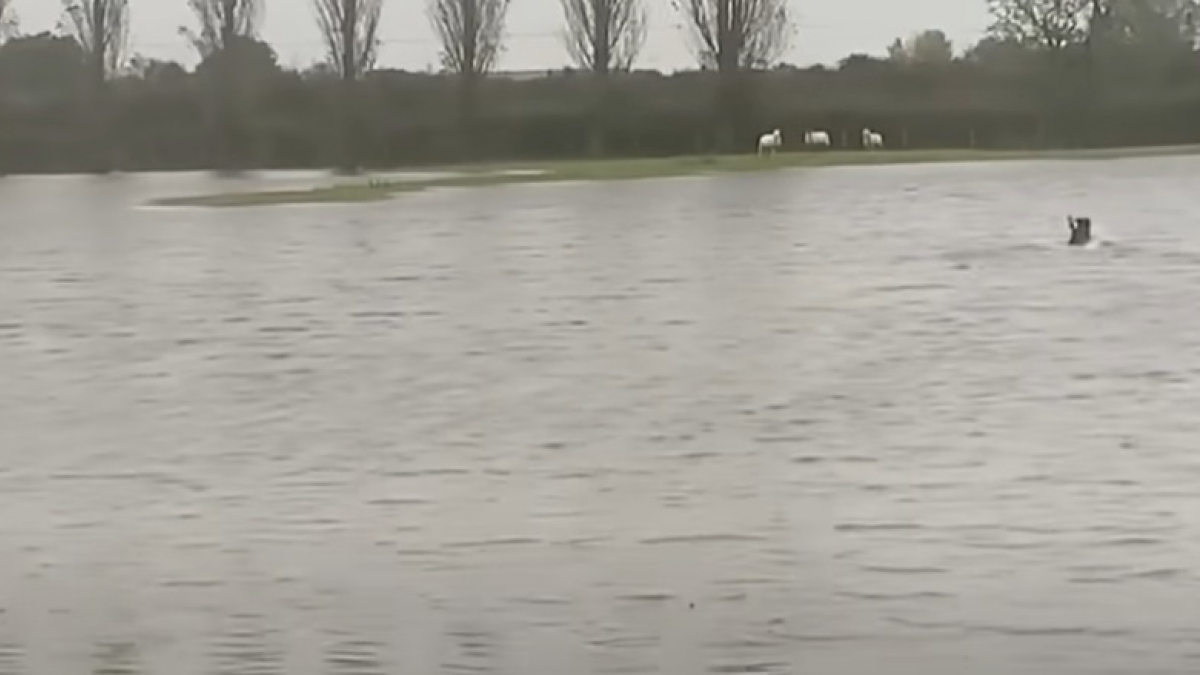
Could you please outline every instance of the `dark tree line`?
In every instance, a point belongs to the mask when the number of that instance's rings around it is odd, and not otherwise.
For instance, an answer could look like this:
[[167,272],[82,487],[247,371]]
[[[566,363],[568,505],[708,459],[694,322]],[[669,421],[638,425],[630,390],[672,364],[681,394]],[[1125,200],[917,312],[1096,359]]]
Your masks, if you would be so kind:
[[995,24],[987,38],[963,51],[938,30],[902,37],[886,48],[886,57],[851,55],[835,67],[796,68],[777,62],[793,33],[787,0],[677,0],[701,69],[669,75],[635,69],[645,32],[645,0],[562,0],[565,51],[575,66],[523,81],[493,72],[504,45],[504,21],[510,0],[427,0],[430,21],[442,46],[443,73],[426,75],[376,67],[383,0],[311,0],[328,51],[323,65],[300,71],[283,68],[257,33],[262,0],[188,0],[195,21],[181,29],[201,58],[196,68],[127,55],[128,0],[64,0],[64,21],[58,32],[21,36],[4,0],[0,4],[0,172],[292,167],[381,167],[465,160],[670,155],[751,150],[759,133],[778,126],[791,148],[808,128],[829,130],[836,146],[856,148],[862,126],[882,131],[892,148],[1025,148],[1200,143],[1200,68],[1196,0],[989,0]]

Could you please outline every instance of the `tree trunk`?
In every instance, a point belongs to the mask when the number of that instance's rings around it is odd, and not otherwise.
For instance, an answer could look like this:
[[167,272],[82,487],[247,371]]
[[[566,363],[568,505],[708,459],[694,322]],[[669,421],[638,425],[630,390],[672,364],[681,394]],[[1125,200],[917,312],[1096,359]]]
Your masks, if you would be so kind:
[[104,75],[103,62],[97,58],[101,65],[93,75],[93,102],[95,107],[90,116],[91,122],[90,127],[92,163],[92,173],[105,174],[113,172],[113,150],[111,140],[111,108],[108,88]]
[[588,151],[591,156],[598,158],[605,156],[606,152],[606,131],[611,111],[610,101],[611,97],[610,82],[606,68],[596,70],[594,74],[592,91],[593,101],[588,143]]
[[479,79],[477,74],[468,71],[460,74],[460,117],[459,121],[460,131],[458,152],[463,161],[473,161],[480,156],[477,148],[478,134],[478,91]]
[[716,148],[719,154],[727,154],[735,151],[737,105],[737,71],[718,71],[718,77],[716,111]]
[[342,170],[346,173],[356,173],[359,169],[358,137],[357,128],[357,83],[359,76],[359,66],[356,53],[359,0],[343,0],[342,47],[342,56],[340,121],[342,148]]
[[242,169],[241,153],[243,141],[240,137],[239,120],[237,102],[236,72],[231,63],[233,55],[227,46],[219,56],[219,80],[216,84],[216,93],[218,97],[218,125],[220,144],[219,150],[220,154],[219,160],[222,171],[228,173],[236,173]]
[[341,153],[340,169],[345,174],[356,174],[360,169],[359,140],[358,127],[357,80],[344,78],[341,84],[339,107],[339,121]]

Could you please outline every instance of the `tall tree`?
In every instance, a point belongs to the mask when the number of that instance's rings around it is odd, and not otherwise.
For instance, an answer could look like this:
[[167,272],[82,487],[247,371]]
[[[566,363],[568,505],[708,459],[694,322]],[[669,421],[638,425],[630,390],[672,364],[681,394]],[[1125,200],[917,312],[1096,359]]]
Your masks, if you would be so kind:
[[199,55],[203,59],[232,47],[239,38],[252,38],[256,36],[263,13],[263,0],[188,0],[188,4],[198,24],[196,28],[183,27],[179,30],[191,43]]
[[788,46],[792,28],[788,0],[671,0],[678,11],[682,12],[697,55],[702,66],[724,72],[767,67],[776,62]]
[[440,58],[444,68],[460,79],[460,120],[463,126],[464,151],[471,152],[475,148],[476,98],[480,79],[493,70],[503,48],[504,24],[511,0],[429,0],[428,16],[440,43]]
[[[1099,90],[1097,46],[1111,34],[1113,26],[1113,16],[1114,4],[1113,0],[1088,0],[1086,10],[1086,25],[1084,39],[1085,78],[1083,84],[1084,90],[1082,96],[1084,107],[1080,117],[1088,123],[1102,95]],[[1089,124],[1084,124],[1083,128],[1086,138],[1091,136]],[[1090,141],[1090,137],[1084,139]]]
[[942,30],[927,30],[916,34],[904,40],[898,39],[888,48],[889,59],[904,64],[917,65],[936,65],[950,63],[954,58],[953,44]]
[[564,38],[569,55],[578,67],[593,74],[592,101],[591,147],[593,155],[603,155],[605,143],[605,123],[609,116],[612,98],[608,78],[609,71],[628,71],[642,48],[646,34],[646,11],[642,0],[560,0],[565,19]]
[[993,36],[1057,54],[1074,45],[1081,44],[1087,35],[1093,11],[1102,0],[988,0],[988,8],[993,20],[990,31]]
[[[1084,133],[1087,127],[1079,122],[1088,115],[1092,88],[1091,38],[1097,27],[1097,8],[1102,9],[1107,0],[988,0],[988,8],[994,20],[988,31],[996,38],[1020,45],[1040,55],[1041,65],[1031,80],[1045,106],[1040,123],[1044,137],[1047,124],[1054,122],[1064,130],[1063,136]],[[1086,73],[1076,69],[1080,62],[1072,57],[1080,53],[1085,54]]]
[[740,116],[745,116],[753,96],[748,79],[742,77],[741,71],[768,67],[780,57],[788,46],[793,27],[789,9],[789,0],[670,0],[676,9],[684,16],[686,29],[691,38],[693,48],[703,68],[716,68],[718,73],[717,116],[719,120],[718,147],[727,152],[734,150]]
[[1108,37],[1115,42],[1149,47],[1155,45],[1169,49],[1195,49],[1200,35],[1200,0],[1111,0],[1111,32]]
[[1097,71],[1098,88],[1119,97],[1136,99],[1144,88],[1162,86],[1188,77],[1195,70],[1198,29],[1197,21],[1200,16],[1200,0],[1112,0],[1090,43],[1090,53]]
[[65,12],[65,29],[76,40],[84,52],[90,67],[94,86],[101,89],[107,80],[120,66],[125,55],[129,28],[129,0],[62,0]]
[[207,86],[215,100],[214,123],[221,143],[219,160],[226,171],[241,171],[246,161],[246,152],[250,145],[242,103],[245,96],[239,61],[255,40],[263,11],[263,0],[187,0],[196,21],[196,28],[181,27],[180,31],[191,43],[200,57]]
[[16,33],[17,29],[17,18],[13,9],[11,0],[0,0],[0,43]]
[[642,0],[560,0],[565,18],[565,42],[571,58],[579,68],[603,75],[613,70],[622,71],[629,70],[640,52],[646,38],[646,11]]
[[384,0],[314,0],[318,23],[327,52],[327,58],[343,80],[349,82],[357,81],[367,72],[373,68],[377,59],[379,46],[379,26]]
[[510,0],[430,0],[428,15],[441,45],[440,56],[443,67],[451,72],[468,76],[485,75],[494,68],[503,47],[504,24]]
[[358,105],[358,81],[375,65],[380,44],[379,27],[384,0],[313,0],[318,23],[327,51],[328,61],[339,75],[343,89],[341,94],[342,168],[347,171],[358,170],[357,127]]
[[99,173],[112,171],[114,160],[109,131],[111,119],[106,83],[122,64],[127,46],[129,27],[129,0],[63,0],[66,32],[80,45],[86,59],[93,99],[93,113],[90,117],[94,157],[93,171]]

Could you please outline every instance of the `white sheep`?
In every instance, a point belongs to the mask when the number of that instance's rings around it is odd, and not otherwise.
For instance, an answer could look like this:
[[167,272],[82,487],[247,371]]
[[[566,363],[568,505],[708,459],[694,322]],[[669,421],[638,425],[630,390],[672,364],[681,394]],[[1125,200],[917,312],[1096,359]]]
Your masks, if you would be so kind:
[[780,129],[775,129],[772,133],[764,134],[759,138],[758,145],[758,154],[762,155],[764,151],[769,149],[772,155],[778,148],[782,147],[782,135]]

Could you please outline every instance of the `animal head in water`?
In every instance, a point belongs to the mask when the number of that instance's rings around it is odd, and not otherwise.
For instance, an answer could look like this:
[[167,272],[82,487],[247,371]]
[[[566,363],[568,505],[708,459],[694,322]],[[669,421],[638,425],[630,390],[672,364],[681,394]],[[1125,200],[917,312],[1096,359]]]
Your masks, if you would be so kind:
[[1070,231],[1069,245],[1082,245],[1088,243],[1091,239],[1091,223],[1090,218],[1084,217],[1077,218],[1072,216],[1068,216],[1068,220]]

